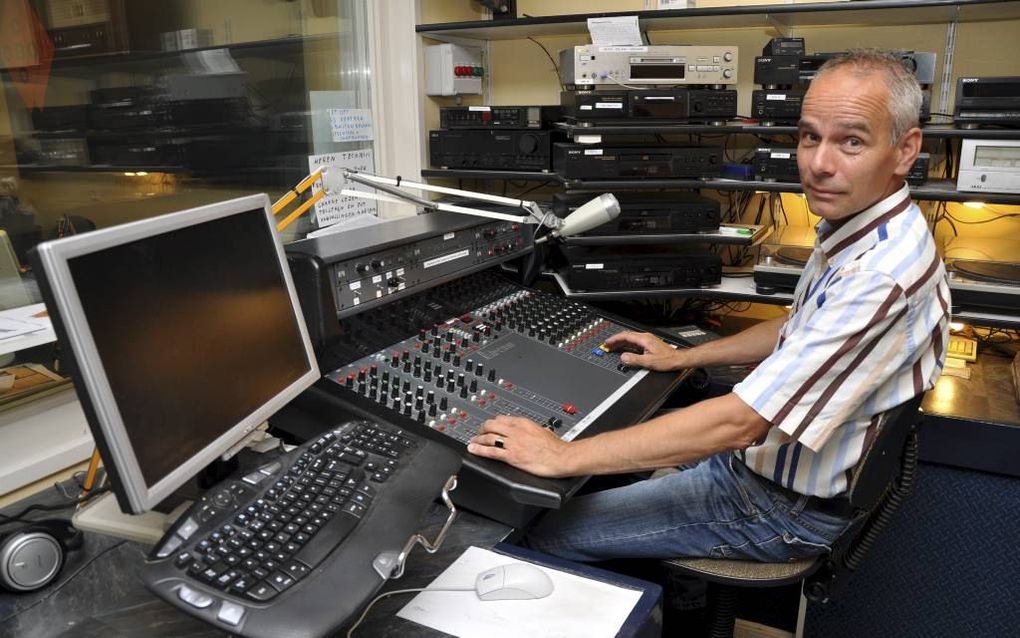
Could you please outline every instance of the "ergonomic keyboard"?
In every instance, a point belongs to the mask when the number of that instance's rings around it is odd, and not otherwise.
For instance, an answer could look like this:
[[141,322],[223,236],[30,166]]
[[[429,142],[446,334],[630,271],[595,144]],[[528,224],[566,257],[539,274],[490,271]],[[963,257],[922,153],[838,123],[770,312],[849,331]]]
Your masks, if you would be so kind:
[[395,556],[418,527],[423,514],[461,464],[458,455],[438,444],[373,421],[349,421],[236,479],[228,479],[210,490],[181,516],[151,552],[141,573],[146,586],[173,606],[229,632],[249,636],[322,635],[336,631],[379,589],[385,579],[372,564],[378,556]]

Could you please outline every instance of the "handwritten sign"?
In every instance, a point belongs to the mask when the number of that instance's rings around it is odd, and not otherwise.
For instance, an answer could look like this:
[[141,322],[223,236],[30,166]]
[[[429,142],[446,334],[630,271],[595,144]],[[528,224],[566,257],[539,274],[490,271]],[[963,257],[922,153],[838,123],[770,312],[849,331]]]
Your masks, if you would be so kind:
[[345,221],[364,215],[377,215],[375,201],[356,197],[341,195],[339,191],[346,188],[369,191],[367,187],[350,182],[343,177],[342,169],[346,168],[361,171],[374,172],[374,156],[371,148],[354,151],[333,153],[309,156],[309,171],[312,172],[321,167],[326,167],[325,177],[312,187],[316,190],[320,190],[324,184],[329,194],[315,204],[315,220],[317,227],[322,228],[341,221]]
[[330,122],[330,126],[333,142],[371,141],[373,137],[373,126],[371,110],[367,109],[339,108],[331,108],[327,110]]

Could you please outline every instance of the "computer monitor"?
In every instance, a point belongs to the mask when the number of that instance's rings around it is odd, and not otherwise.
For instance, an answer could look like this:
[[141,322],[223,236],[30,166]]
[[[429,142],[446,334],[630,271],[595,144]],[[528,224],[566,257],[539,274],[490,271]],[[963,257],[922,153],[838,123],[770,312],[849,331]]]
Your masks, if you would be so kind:
[[121,508],[126,514],[146,512],[244,438],[260,424],[313,383],[320,375],[266,194],[222,202],[40,244],[33,257],[43,293],[80,400]]

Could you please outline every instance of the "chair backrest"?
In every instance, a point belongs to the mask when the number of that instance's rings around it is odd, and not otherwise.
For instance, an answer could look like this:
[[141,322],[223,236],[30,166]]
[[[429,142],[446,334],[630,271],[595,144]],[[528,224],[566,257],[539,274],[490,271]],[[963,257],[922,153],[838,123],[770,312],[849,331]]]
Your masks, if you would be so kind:
[[923,393],[879,415],[875,434],[870,445],[864,452],[853,473],[848,490],[847,495],[855,510],[869,512],[874,509],[890,485],[899,474],[905,444],[908,436],[919,419],[919,408],[924,395]]

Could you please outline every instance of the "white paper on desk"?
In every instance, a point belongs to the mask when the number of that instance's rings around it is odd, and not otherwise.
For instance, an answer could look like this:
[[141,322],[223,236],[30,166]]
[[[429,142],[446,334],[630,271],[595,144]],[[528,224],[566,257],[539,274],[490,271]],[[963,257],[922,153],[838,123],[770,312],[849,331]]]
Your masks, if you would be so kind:
[[51,325],[48,318],[34,319],[36,318],[19,319],[4,317],[0,317],[0,341],[18,337],[43,330]]
[[463,638],[513,638],[530,637],[569,638],[614,638],[640,598],[640,591],[616,586],[549,568],[541,567],[550,577],[554,585],[554,592],[545,598],[528,600],[480,601],[474,590],[475,579],[480,572],[497,566],[525,561],[475,547],[471,547],[429,585],[429,589],[466,589],[470,591],[450,591],[421,592],[397,613],[399,617]]
[[587,18],[588,28],[593,45],[597,47],[612,46],[643,46],[637,15],[630,16],[593,18]]

